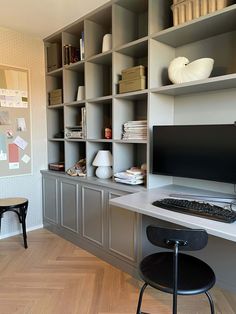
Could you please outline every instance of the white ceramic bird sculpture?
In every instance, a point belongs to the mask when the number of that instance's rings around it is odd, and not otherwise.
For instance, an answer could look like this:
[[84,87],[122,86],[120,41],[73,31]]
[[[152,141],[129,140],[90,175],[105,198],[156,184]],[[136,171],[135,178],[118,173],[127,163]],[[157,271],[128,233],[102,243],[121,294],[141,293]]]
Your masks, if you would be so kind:
[[169,78],[172,83],[181,83],[193,81],[198,80],[205,79],[209,77],[213,68],[214,60],[211,58],[204,58],[198,59],[190,63],[189,64],[189,60],[185,57],[178,57],[174,59],[173,59],[170,64],[168,68],[168,72]]

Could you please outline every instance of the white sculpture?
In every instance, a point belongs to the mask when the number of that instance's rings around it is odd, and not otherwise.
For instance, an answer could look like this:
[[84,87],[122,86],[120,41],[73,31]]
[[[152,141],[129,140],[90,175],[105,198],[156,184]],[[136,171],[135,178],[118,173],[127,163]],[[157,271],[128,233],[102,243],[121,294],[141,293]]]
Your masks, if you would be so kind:
[[170,64],[168,68],[168,72],[169,78],[172,83],[181,83],[193,81],[198,80],[205,79],[209,77],[213,68],[214,60],[211,58],[204,58],[198,59],[190,63],[189,64],[189,60],[185,57],[178,57],[174,59],[173,59]]

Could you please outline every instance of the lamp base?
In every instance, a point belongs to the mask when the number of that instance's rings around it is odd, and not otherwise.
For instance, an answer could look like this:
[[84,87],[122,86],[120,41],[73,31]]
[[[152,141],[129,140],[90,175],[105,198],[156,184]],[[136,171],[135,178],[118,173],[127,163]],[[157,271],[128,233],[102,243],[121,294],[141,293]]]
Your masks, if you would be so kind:
[[96,176],[99,178],[103,179],[107,179],[111,177],[112,175],[112,170],[110,166],[99,166],[96,171]]

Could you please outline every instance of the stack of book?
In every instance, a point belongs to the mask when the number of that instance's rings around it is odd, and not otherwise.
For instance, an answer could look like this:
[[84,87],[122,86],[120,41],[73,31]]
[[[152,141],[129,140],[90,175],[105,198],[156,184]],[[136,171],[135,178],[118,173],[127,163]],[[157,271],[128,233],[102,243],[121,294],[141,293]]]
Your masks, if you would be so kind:
[[125,140],[146,140],[147,138],[147,120],[141,120],[139,121],[129,121],[125,123],[123,127],[124,131],[122,135],[122,139]]
[[141,169],[137,169],[133,170],[132,169],[128,169],[128,170],[114,174],[114,180],[119,183],[122,183],[132,185],[136,185],[143,184],[144,182],[144,174]]

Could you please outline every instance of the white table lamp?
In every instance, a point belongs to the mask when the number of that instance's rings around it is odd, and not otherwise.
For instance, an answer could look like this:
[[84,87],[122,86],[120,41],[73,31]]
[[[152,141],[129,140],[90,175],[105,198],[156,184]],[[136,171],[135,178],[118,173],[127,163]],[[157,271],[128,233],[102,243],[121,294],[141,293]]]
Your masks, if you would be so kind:
[[112,175],[112,170],[110,166],[112,166],[112,156],[109,150],[99,150],[92,164],[98,167],[96,171],[96,176],[102,179],[107,179],[111,177]]

